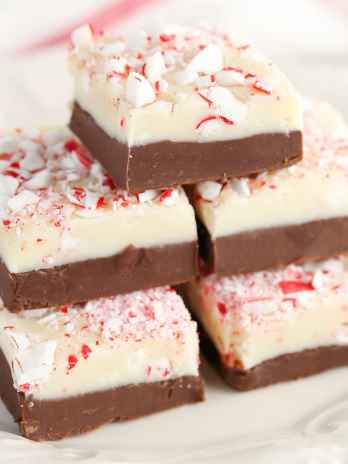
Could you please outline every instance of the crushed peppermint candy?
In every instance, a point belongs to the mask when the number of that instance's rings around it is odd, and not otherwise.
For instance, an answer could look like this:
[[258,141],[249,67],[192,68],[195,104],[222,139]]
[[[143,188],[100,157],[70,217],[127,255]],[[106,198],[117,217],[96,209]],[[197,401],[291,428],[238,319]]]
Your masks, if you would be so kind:
[[196,191],[198,194],[199,198],[201,198],[206,201],[212,201],[218,198],[222,189],[222,184],[218,182],[212,181],[203,181],[196,185]]
[[[253,273],[230,277],[219,277],[212,275],[202,278],[199,282],[202,293],[216,301],[216,315],[222,321],[234,321],[236,325],[250,330],[261,326],[265,328],[274,321],[291,318],[295,312],[313,310],[317,304],[317,298],[324,299],[333,294],[342,296],[344,301],[348,296],[348,276],[343,259],[336,258],[330,260],[302,265],[290,265],[280,271],[270,271]],[[346,304],[344,310],[348,309]]]
[[[335,128],[336,123],[335,118],[339,118],[337,114],[323,102],[318,102],[307,99],[304,114],[304,151],[303,160],[290,167],[284,169],[271,172],[265,172],[258,175],[247,178],[231,179],[226,184],[226,189],[231,188],[232,191],[243,197],[250,197],[265,189],[269,189],[273,190],[278,188],[288,190],[287,181],[294,179],[302,179],[308,177],[308,182],[312,182],[313,174],[319,174],[322,179],[326,179],[333,176],[337,173],[342,174],[348,179],[348,129],[341,120]],[[325,127],[320,115],[327,113],[324,119]],[[337,196],[337,201],[342,202],[342,198]],[[202,121],[201,125],[210,120]],[[330,118],[334,118],[332,122]]]
[[[108,175],[97,161],[92,161],[84,146],[66,129],[38,131],[33,135],[20,130],[10,134],[0,134],[0,219],[5,230],[20,229],[27,221],[36,221],[41,217],[46,219],[53,225],[63,231],[68,223],[68,219],[74,215],[81,216],[99,216],[104,211],[127,207],[137,208],[144,204],[155,202],[161,203],[165,189],[145,191],[137,195],[133,195],[117,188]],[[171,189],[170,201],[165,202],[166,206],[174,204],[179,196],[181,189]],[[43,240],[37,240],[38,244]]]
[[[230,35],[219,30],[205,27],[189,27],[169,26],[154,34],[143,35],[141,40],[127,42],[122,39],[111,35],[94,33],[89,26],[85,24],[72,33],[72,46],[70,52],[70,62],[85,79],[88,83],[92,81],[105,82],[111,86],[112,105],[118,106],[120,101],[125,102],[131,108],[149,107],[159,102],[171,104],[161,106],[162,110],[170,112],[180,99],[180,95],[200,89],[211,91],[216,90],[216,115],[220,121],[233,121],[235,125],[245,119],[248,109],[247,100],[259,96],[274,98],[278,97],[277,88],[272,79],[273,71],[272,64],[265,61],[265,70],[259,73],[255,72],[254,65],[250,70],[250,64],[253,48],[250,44],[238,45],[240,41],[231,39]],[[85,88],[92,88],[89,83]],[[266,80],[270,73],[271,79]],[[211,116],[209,112],[206,117]]]
[[[0,312],[0,335],[8,340],[12,347],[15,387],[20,391],[31,393],[48,381],[51,374],[57,369],[69,376],[73,375],[79,366],[91,359],[97,350],[122,350],[132,343],[135,348],[135,356],[140,342],[164,340],[173,340],[180,345],[190,344],[191,336],[196,330],[196,323],[191,320],[190,315],[179,295],[169,287],[161,287],[93,301],[78,305],[66,305],[48,309],[28,310],[17,314],[9,313],[4,307]],[[154,363],[149,370],[150,380],[168,377],[173,372],[167,358]]]

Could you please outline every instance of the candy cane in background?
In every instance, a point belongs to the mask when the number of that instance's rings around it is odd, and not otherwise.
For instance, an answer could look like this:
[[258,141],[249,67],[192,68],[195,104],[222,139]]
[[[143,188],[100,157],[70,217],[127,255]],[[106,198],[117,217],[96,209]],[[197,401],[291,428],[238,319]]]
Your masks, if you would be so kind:
[[33,52],[45,48],[58,45],[68,41],[71,32],[77,27],[82,24],[87,23],[91,24],[96,30],[100,30],[112,26],[114,27],[129,19],[133,15],[155,3],[166,0],[120,0],[97,10],[83,17],[81,17],[62,29],[50,36],[45,37],[26,46],[17,50],[17,54],[21,55]]

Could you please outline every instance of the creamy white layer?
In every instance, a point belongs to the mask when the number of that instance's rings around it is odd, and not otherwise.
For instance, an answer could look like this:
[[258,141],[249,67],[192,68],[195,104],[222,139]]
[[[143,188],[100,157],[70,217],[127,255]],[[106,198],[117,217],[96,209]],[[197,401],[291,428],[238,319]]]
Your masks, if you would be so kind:
[[10,272],[24,272],[117,254],[130,245],[147,248],[196,241],[196,228],[193,210],[182,188],[143,192],[138,195],[130,195],[114,187],[111,180],[96,161],[91,162],[82,146],[66,129],[29,134],[20,132],[0,136],[0,256]]
[[73,46],[70,56],[70,63],[75,85],[75,101],[94,118],[98,125],[111,137],[131,146],[148,144],[164,140],[202,142],[237,139],[263,133],[285,133],[302,129],[302,111],[298,96],[288,79],[250,44],[239,43],[227,34],[204,29],[172,27],[161,33],[146,37],[137,44],[131,46],[120,39],[93,35],[88,26],[83,26],[72,38]]
[[348,344],[348,274],[343,258],[300,266],[292,265],[278,272],[263,272],[228,278],[218,278],[214,275],[186,285],[194,312],[203,325],[226,365],[249,369],[264,361],[281,355],[324,346]]
[[195,187],[194,204],[199,218],[203,222],[213,238],[264,228],[294,224],[300,224],[316,220],[348,216],[348,130],[339,114],[327,104],[308,101],[306,106],[304,136],[304,159],[299,163],[286,169],[260,175],[255,178],[244,178],[231,180],[225,184],[218,182],[202,182]]
[[176,293],[168,288],[158,288],[112,298],[92,301],[82,306],[64,306],[47,310],[30,310],[17,314],[9,313],[4,307],[0,311],[0,346],[11,368],[15,388],[38,399],[55,399],[108,389],[130,384],[171,379],[187,375],[197,376],[199,359],[196,323],[191,320],[190,316],[181,299]]

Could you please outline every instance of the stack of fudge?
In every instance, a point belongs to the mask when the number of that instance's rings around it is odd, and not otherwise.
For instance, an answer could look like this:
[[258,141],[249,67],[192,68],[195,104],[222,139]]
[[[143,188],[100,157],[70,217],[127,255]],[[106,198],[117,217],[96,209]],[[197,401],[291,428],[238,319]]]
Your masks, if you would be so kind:
[[142,35],[130,45],[122,39],[93,32],[90,26],[82,26],[73,33],[69,62],[75,86],[70,128],[0,133],[0,295],[3,303],[0,313],[0,395],[26,437],[36,440],[53,440],[91,430],[105,423],[133,418],[203,399],[203,386],[199,371],[199,351],[197,325],[184,305],[184,300],[200,326],[202,348],[233,388],[245,390],[303,376],[348,363],[348,277],[343,256],[348,249],[348,132],[341,118],[328,104],[301,100],[288,79],[253,46],[226,34],[203,28],[172,27],[152,35]]

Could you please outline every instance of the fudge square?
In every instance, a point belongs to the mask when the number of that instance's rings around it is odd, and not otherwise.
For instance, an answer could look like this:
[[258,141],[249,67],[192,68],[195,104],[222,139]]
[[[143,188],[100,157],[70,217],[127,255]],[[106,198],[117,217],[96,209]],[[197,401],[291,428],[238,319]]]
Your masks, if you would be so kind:
[[203,385],[198,373],[199,355],[197,328],[179,296],[167,286],[104,299],[95,300],[79,306],[62,306],[58,308],[30,310],[16,314],[8,312],[4,307],[0,311],[0,394],[5,404],[18,423],[22,434],[26,437],[35,440],[55,440],[89,431],[109,422],[135,418],[188,403],[203,401]]
[[79,141],[73,137],[69,130],[64,129],[28,132],[18,131],[9,135],[0,134],[0,294],[7,309],[13,311],[72,303],[164,285],[169,285],[188,280],[197,273],[197,234],[194,212],[182,188],[170,188],[162,190],[148,190],[133,196],[117,188],[98,162],[90,160],[86,151]]
[[299,161],[302,155],[302,109],[298,96],[288,79],[267,59],[249,43],[238,41],[229,35],[205,29],[173,27],[165,29],[162,33],[145,36],[131,44],[114,37],[95,35],[87,24],[72,33],[72,48],[69,61],[75,84],[75,95],[70,127],[88,148],[93,156],[100,161],[120,188],[133,192],[176,185],[195,183],[202,180],[253,174],[267,169],[280,168]]
[[192,197],[198,219],[201,242],[201,250],[209,271],[221,275],[260,271],[306,260],[323,259],[348,251],[348,130],[341,116],[328,104],[317,101],[305,100],[304,127],[304,157],[301,162],[283,170],[261,174],[255,177],[233,179],[225,183],[208,181],[196,184]]
[[220,370],[223,378],[233,388],[239,390],[248,390],[279,382],[307,376],[335,367],[348,365],[348,275],[343,258],[336,258],[327,261],[307,263],[301,266],[291,265],[279,271],[254,273],[231,277],[219,277],[212,275],[185,285],[185,295],[189,306],[201,324],[205,337],[201,343],[204,352]]

